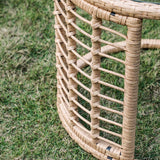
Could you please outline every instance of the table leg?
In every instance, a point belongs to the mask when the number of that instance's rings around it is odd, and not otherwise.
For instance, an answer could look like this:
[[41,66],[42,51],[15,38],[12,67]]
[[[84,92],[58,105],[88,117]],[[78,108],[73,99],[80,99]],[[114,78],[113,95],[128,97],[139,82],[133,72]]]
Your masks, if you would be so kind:
[[124,91],[125,89],[124,98],[124,109],[123,113],[124,117],[123,119],[122,146],[121,159],[128,160],[134,160],[135,138],[136,121],[137,109],[138,92],[139,72],[140,60],[141,40],[142,20],[133,18],[128,18],[127,22],[128,30],[126,44],[126,49],[125,70],[125,84]]

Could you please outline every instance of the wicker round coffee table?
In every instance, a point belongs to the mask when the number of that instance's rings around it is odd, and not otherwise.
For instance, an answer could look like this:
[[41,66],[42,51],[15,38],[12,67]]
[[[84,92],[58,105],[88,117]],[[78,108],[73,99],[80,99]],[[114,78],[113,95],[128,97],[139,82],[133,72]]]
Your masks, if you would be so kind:
[[[139,75],[140,57],[141,48],[160,48],[160,40],[146,39],[141,39],[142,23],[143,19],[149,19],[160,20],[160,5],[156,3],[152,3],[140,1],[124,0],[55,0],[55,19],[56,41],[57,77],[57,104],[59,115],[63,125],[71,137],[84,149],[99,159],[110,160],[120,159],[121,160],[134,160],[135,138],[136,118],[137,110],[138,88]],[[112,70],[114,65],[109,69],[104,68],[102,64],[102,58],[104,58],[124,65],[124,74],[122,74]],[[106,81],[102,78],[105,74],[122,79],[117,82],[124,83],[121,87]],[[113,89],[122,93],[123,97],[119,99],[114,95],[108,95],[104,92],[100,91],[105,87]],[[114,42],[102,38],[102,31],[105,31],[111,35],[120,37],[125,40]],[[125,27],[126,33],[121,33],[113,28],[106,27],[104,24],[108,24],[109,21]],[[91,46],[82,42],[79,38],[78,33],[82,34],[90,40]],[[79,21],[91,27],[91,33],[88,32],[78,25]],[[114,56],[114,54],[119,52],[124,52],[125,58],[124,60],[119,57]],[[90,20],[85,16],[83,16],[83,11],[92,17]],[[117,121],[112,117],[117,117],[121,116],[122,121]],[[112,125],[113,129],[105,127],[105,124]],[[103,136],[101,132],[105,132],[107,136]],[[87,66],[89,66],[90,70],[86,70]],[[80,7],[82,13],[78,12]],[[118,130],[122,131],[119,133],[115,132]],[[89,82],[87,86],[84,82]],[[121,141],[117,141],[117,136]],[[116,137],[111,139],[110,137]],[[110,116],[111,114],[115,116]]]

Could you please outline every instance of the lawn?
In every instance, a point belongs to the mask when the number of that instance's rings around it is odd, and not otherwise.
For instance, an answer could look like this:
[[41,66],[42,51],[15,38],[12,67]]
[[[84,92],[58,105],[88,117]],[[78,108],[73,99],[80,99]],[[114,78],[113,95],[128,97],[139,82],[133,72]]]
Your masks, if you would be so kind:
[[[63,128],[58,116],[56,105],[56,85],[55,44],[54,17],[52,13],[54,9],[54,5],[52,0],[1,0],[0,3],[0,159],[4,160],[17,159],[44,159],[67,160],[96,160],[93,156],[81,149],[69,136]],[[160,72],[160,50],[142,50],[141,55],[140,80],[139,87],[139,96],[136,135],[136,143],[135,158],[142,160],[156,160],[160,159]],[[156,38],[160,39],[160,21],[144,20],[143,31],[143,38]],[[127,28],[121,27],[112,23],[104,22],[105,25],[125,33]],[[91,45],[90,41],[79,33],[76,35],[86,44]],[[102,35],[103,39],[114,41],[118,39],[109,34],[107,38],[103,32]],[[78,25],[91,33],[90,26],[84,25],[78,21]],[[106,75],[102,76],[103,78],[118,83],[114,78]],[[87,52],[81,48],[76,48],[80,53],[84,54]],[[90,19],[84,11],[78,10],[83,16]],[[116,94],[111,90],[105,90],[104,88],[103,93],[109,93]],[[124,70],[119,66],[113,65],[113,69]],[[89,84],[89,82],[79,75],[84,83]],[[124,53],[118,53],[117,56],[123,57]],[[109,62],[107,67],[112,67],[113,63]],[[90,72],[90,68],[85,68],[85,72]],[[104,58],[102,65],[107,61]],[[119,98],[122,95],[118,94]]]

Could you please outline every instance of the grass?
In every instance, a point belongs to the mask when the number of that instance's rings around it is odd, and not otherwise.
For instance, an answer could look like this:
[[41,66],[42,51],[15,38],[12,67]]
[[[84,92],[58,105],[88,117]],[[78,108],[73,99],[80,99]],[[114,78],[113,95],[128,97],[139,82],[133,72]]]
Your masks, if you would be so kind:
[[[54,159],[59,160],[63,159],[68,160],[78,159],[87,160],[94,160],[95,158],[79,147],[69,136],[63,128],[59,119],[56,107],[56,77],[54,31],[54,17],[52,14],[54,7],[52,0],[1,0],[0,5],[0,159],[10,160],[11,159]],[[146,160],[156,160],[160,159],[160,109],[160,50],[143,50],[141,54],[141,60],[138,109],[136,136],[136,148],[135,155],[137,159]],[[160,21],[151,21],[145,20],[143,27],[143,38],[160,38]],[[125,28],[117,26],[112,23],[103,22],[113,28],[125,32]],[[101,77],[118,84],[121,83],[113,77],[106,75]],[[110,61],[106,67],[116,67],[112,69],[123,71],[123,66],[117,67]],[[103,33],[102,38],[115,41],[117,37],[107,36]],[[90,42],[79,33],[78,34],[80,39],[90,46]],[[80,75],[79,77],[85,85],[89,85],[89,81]],[[114,91],[103,88],[102,93],[112,93],[114,96]],[[78,22],[79,26],[90,32],[90,28]],[[78,51],[85,55],[86,51],[79,48]],[[124,57],[124,53],[119,53],[115,56]],[[85,72],[90,72],[90,68],[85,68]],[[106,60],[101,64],[105,67]],[[119,93],[117,98],[123,98]],[[103,99],[101,103],[108,104]],[[87,14],[79,10],[85,16]]]

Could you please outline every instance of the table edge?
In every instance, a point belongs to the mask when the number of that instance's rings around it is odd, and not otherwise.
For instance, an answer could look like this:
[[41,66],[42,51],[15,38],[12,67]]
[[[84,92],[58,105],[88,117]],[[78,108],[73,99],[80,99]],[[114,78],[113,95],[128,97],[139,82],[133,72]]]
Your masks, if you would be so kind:
[[80,1],[85,1],[99,8],[112,12],[125,16],[129,16],[131,17],[143,19],[143,18],[148,19],[155,19],[160,20],[160,6],[159,4],[144,2],[138,2],[131,0],[82,0]]

